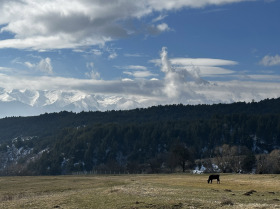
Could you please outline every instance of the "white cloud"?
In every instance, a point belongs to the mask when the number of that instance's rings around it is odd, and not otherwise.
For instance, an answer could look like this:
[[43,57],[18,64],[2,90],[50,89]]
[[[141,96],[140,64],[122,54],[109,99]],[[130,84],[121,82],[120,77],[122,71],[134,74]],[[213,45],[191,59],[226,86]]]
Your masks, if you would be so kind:
[[116,51],[120,49],[121,48],[107,47],[103,47],[103,51],[107,53],[108,53],[108,59],[111,60],[117,58],[118,55]]
[[134,80],[128,78],[125,78],[121,80],[125,82],[127,82],[125,81],[129,82]]
[[160,79],[156,78],[153,78],[149,80],[153,81],[158,81]]
[[108,59],[114,59],[119,55],[115,52],[111,52],[108,57]]
[[102,51],[97,49],[93,49],[92,52],[93,54],[99,56],[103,54],[103,52]]
[[[198,71],[201,76],[212,76],[235,73],[234,72],[234,71],[220,67],[223,66],[228,66],[237,65],[238,63],[239,62],[228,60],[219,59],[205,58],[170,58],[172,59],[167,59],[169,60],[169,64],[166,63],[165,66],[161,66],[165,61],[158,59],[150,60],[150,62],[155,64],[157,66],[165,67],[161,69],[165,72],[172,66],[174,69],[181,70],[194,71],[195,68]],[[166,52],[161,52],[164,53]],[[164,58],[163,54],[162,55]]]
[[138,65],[129,65],[125,66],[115,66],[115,68],[126,70],[122,73],[124,74],[135,77],[136,78],[144,78],[154,76],[158,76],[158,75],[153,73],[148,70],[146,66]]
[[266,66],[273,66],[280,65],[280,55],[276,54],[275,56],[266,55],[260,62],[261,65]]
[[167,31],[171,30],[167,24],[165,23],[160,23],[162,24],[159,24],[155,27],[161,32]]
[[249,102],[253,100],[258,101],[267,98],[275,98],[280,97],[280,87],[279,82],[245,81],[231,81],[223,82],[217,81],[204,84],[196,81],[196,80],[189,81],[185,80],[188,75],[186,74],[181,75],[180,72],[168,72],[163,80],[153,79],[148,80],[144,79],[137,80],[128,79],[107,81],[90,79],[83,79],[43,76],[36,77],[32,76],[22,76],[8,75],[1,71],[0,76],[0,88],[9,89],[25,89],[51,91],[55,90],[64,91],[79,91],[86,95],[96,95],[101,94],[105,96],[113,95],[118,96],[123,96],[126,98],[132,98],[136,101],[143,107],[161,104],[172,104],[181,103],[185,104],[220,103],[226,103],[240,101],[244,101]]
[[187,88],[188,83],[189,81],[193,82],[198,85],[203,84],[207,84],[209,83],[201,78],[200,77],[199,72],[199,68],[195,67],[191,67],[193,68],[187,70],[183,69],[183,70],[176,68],[173,66],[168,58],[168,55],[166,47],[162,47],[161,58],[161,70],[165,73],[164,84],[163,92],[170,98],[173,99],[177,99],[187,97],[201,97],[198,95],[193,91],[189,88]]
[[219,59],[201,58],[175,58],[170,60],[170,62],[174,65],[191,66],[191,65],[198,66],[222,66],[233,65],[237,65],[238,63],[234,61],[228,60]]
[[159,15],[159,16],[153,19],[152,22],[157,22],[162,20],[166,18],[168,16],[166,15]]
[[[159,67],[164,75],[164,79],[153,78],[157,76],[150,72],[145,66],[137,65],[129,65],[117,68],[126,70],[125,74],[130,78],[109,81],[97,79],[101,77],[96,70],[94,62],[89,62],[85,64],[88,70],[87,79],[66,78],[54,76],[28,76],[16,73],[10,73],[15,70],[8,68],[0,67],[0,89],[15,89],[22,90],[24,89],[48,91],[78,91],[85,95],[95,95],[123,97],[137,102],[139,106],[144,107],[161,104],[175,104],[180,103],[184,104],[221,103],[226,103],[240,101],[250,102],[254,99],[256,101],[267,98],[273,98],[280,97],[280,86],[278,81],[279,77],[275,76],[275,80],[271,80],[273,75],[247,75],[247,79],[236,81],[229,81],[225,82],[215,81],[212,82],[201,79],[202,71],[207,72],[205,69],[210,70],[209,74],[218,73],[225,74],[230,72],[224,70],[221,66],[228,65],[237,65],[234,61],[218,59],[190,59],[192,58],[169,59],[167,49],[163,47],[161,53],[161,57],[157,60],[153,60]],[[42,63],[40,68],[49,71],[48,63],[51,67],[51,60],[46,58],[41,58],[37,63],[27,62],[23,63],[31,68],[38,67]],[[15,60],[18,64],[21,60]],[[134,77],[131,80],[130,76]],[[133,108],[133,105],[129,107]]]
[[[46,74],[53,74],[53,69],[52,65],[51,60],[48,56],[47,58],[41,58],[41,60],[37,63],[32,63],[27,61],[23,63],[26,66],[31,69],[33,69],[37,70]],[[20,62],[17,63],[21,64]]]
[[185,7],[196,8],[201,8],[210,5],[220,5],[224,4],[241,2],[248,1],[246,0],[175,0],[171,1],[167,0],[162,1],[154,0],[150,0],[149,2],[150,6],[156,10],[156,11],[169,10],[177,10]]
[[96,80],[100,79],[100,75],[99,72],[97,72],[93,70],[89,72],[86,72],[85,74],[86,76],[95,80]]
[[96,80],[100,79],[100,73],[96,71],[95,67],[94,69],[94,64],[93,62],[90,62],[86,63],[86,65],[87,69],[91,72],[86,72],[85,75],[90,78],[94,80]]
[[[141,21],[143,17],[150,15],[155,12],[163,12],[181,9],[185,7],[198,8],[204,7],[208,5],[218,5],[246,1],[244,0],[164,0],[160,1],[156,0],[140,0],[136,1],[126,0],[102,1],[80,0],[74,0],[70,1],[62,0],[38,0],[34,1],[28,0],[2,0],[0,4],[0,12],[1,14],[0,25],[2,25],[1,32],[8,32],[15,37],[8,39],[0,40],[0,48],[6,48],[29,49],[42,51],[43,50],[67,48],[76,48],[93,45],[103,45],[107,42],[128,36],[135,33],[135,29],[129,28],[125,22],[134,19]],[[169,26],[164,22],[155,26],[149,26],[154,30],[161,32],[170,30]],[[153,21],[156,22],[163,19],[167,16],[161,15]],[[117,57],[115,53],[112,53],[109,58]]]
[[137,78],[143,78],[147,77],[156,76],[155,74],[151,73],[152,72],[145,70],[141,70],[143,71],[132,71],[134,72],[124,71],[123,73],[134,77]]
[[34,68],[34,64],[31,63],[27,61],[28,62],[24,62],[25,65],[29,68]]
[[52,74],[53,72],[53,68],[51,63],[51,59],[47,57],[47,58],[41,60],[38,65],[37,68],[42,72],[44,72],[48,74]]
[[194,69],[199,69],[199,74],[202,76],[213,76],[225,74],[230,74],[235,72],[233,71],[219,66],[228,66],[237,65],[238,63],[239,62],[228,60],[219,59],[205,58],[172,58],[174,59],[170,59],[171,64],[176,67],[180,69],[187,69],[185,70]]
[[148,33],[152,35],[157,35],[163,32],[171,31],[172,29],[165,23],[160,23],[162,24],[154,25],[150,25],[148,28]]
[[130,70],[147,70],[147,67],[138,65],[130,65],[121,67],[119,68]]
[[135,77],[136,78],[144,78],[153,76],[157,76],[157,74],[152,73],[148,70],[146,66],[134,65],[130,65],[126,66],[114,66],[119,69],[122,69],[127,70],[123,72],[124,74]]

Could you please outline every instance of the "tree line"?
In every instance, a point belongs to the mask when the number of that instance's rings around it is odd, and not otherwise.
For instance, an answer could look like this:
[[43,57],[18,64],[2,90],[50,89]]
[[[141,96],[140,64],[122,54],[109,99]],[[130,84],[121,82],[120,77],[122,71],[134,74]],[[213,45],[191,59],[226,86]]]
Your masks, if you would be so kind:
[[[88,112],[75,113],[69,112],[52,113],[33,117],[6,118],[0,120],[0,141],[2,140],[0,148],[1,161],[5,161],[5,155],[11,146],[12,137],[14,149],[26,149],[32,150],[15,163],[11,163],[0,171],[4,175],[22,174],[35,175],[46,175],[69,174],[73,172],[89,172],[93,170],[120,171],[135,173],[143,172],[148,173],[185,171],[197,167],[201,169],[203,166],[205,172],[244,172],[267,173],[280,173],[279,165],[280,131],[280,99],[273,99],[260,102],[210,105],[187,106],[181,105],[173,105],[153,107],[126,111]],[[34,136],[27,140],[24,136]]]
[[111,170],[127,170],[131,172],[142,171],[155,173],[160,172],[174,172],[179,167],[183,172],[194,167],[196,163],[195,159],[206,159],[211,160],[211,164],[215,164],[219,166],[221,172],[250,172],[254,169],[259,173],[280,172],[263,167],[273,164],[278,160],[270,160],[272,156],[277,156],[277,150],[280,146],[280,115],[252,116],[240,114],[226,116],[216,116],[210,119],[189,121],[180,121],[152,122],[140,124],[125,124],[113,123],[74,128],[66,128],[53,138],[54,142],[52,147],[47,151],[43,153],[39,160],[29,165],[29,170],[33,170],[41,174],[64,174],[76,171],[89,171],[93,169],[99,168]]

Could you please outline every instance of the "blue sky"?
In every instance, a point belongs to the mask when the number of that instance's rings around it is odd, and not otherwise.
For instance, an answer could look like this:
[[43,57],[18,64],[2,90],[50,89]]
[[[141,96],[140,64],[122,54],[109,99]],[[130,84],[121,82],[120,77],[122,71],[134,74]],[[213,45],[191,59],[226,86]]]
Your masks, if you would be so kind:
[[154,0],[111,0],[105,1],[75,0],[71,1],[59,0],[44,1],[40,0],[2,0],[0,5],[1,18],[0,23],[0,88],[7,90],[18,89],[47,90],[67,90],[80,91],[87,94],[104,95],[125,95],[146,106],[157,104],[178,103],[210,103],[258,100],[268,98],[279,97],[280,79],[280,1],[276,0],[167,0],[158,1]]

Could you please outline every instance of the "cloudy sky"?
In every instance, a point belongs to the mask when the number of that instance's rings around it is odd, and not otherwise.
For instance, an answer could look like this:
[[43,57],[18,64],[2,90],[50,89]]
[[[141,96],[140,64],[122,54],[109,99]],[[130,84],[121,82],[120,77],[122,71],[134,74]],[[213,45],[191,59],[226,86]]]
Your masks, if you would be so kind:
[[280,97],[280,1],[274,0],[130,0],[0,0],[0,88],[4,91],[15,89],[80,91],[85,94],[104,95],[119,95],[132,98],[144,106],[175,103],[192,104],[260,100],[262,99]]

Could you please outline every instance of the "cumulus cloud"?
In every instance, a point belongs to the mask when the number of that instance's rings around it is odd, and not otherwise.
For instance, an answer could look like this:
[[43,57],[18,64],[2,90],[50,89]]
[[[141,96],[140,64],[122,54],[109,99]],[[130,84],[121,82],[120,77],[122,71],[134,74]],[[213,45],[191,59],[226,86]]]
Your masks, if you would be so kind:
[[172,68],[169,60],[168,59],[167,52],[165,47],[162,48],[161,57],[162,65],[161,69],[165,74],[165,86],[163,90],[164,93],[170,98],[174,99],[179,97],[182,89],[183,89],[182,83],[183,85],[184,81],[184,74],[181,75],[175,72],[174,68]]
[[196,84],[207,84],[208,82],[202,79],[199,74],[199,68],[197,67],[192,67],[191,69],[177,68],[171,64],[171,63],[168,57],[167,48],[163,47],[160,56],[161,54],[161,69],[165,74],[164,83],[165,87],[164,87],[163,91],[169,98],[176,99],[181,99],[183,96],[186,99],[197,97],[198,98],[201,96],[197,94],[189,88],[187,86],[189,81],[193,82]]
[[46,59],[42,58],[38,63],[34,63],[28,62],[29,61],[24,62],[24,65],[31,69],[33,69],[37,70],[46,74],[53,74],[53,69],[52,65],[51,60],[48,56]]
[[169,31],[170,30],[169,26],[165,23],[160,23],[162,24],[158,24],[156,27],[160,32]]
[[148,28],[148,33],[152,35],[157,35],[163,32],[171,31],[172,29],[165,23],[160,23],[162,24],[154,25],[150,25]]
[[273,66],[280,65],[280,55],[276,54],[275,56],[266,55],[265,58],[264,56],[260,62],[261,65],[266,66]]
[[[129,28],[125,22],[134,19],[141,21],[145,17],[155,12],[163,12],[181,9],[185,7],[198,8],[204,7],[210,5],[218,5],[246,1],[244,0],[164,0],[160,1],[156,0],[140,0],[136,1],[126,0],[102,1],[80,0],[64,1],[66,0],[52,0],[48,1],[42,0],[33,1],[27,0],[2,0],[0,4],[0,12],[1,14],[0,25],[2,25],[1,32],[7,32],[14,35],[14,38],[5,39],[0,41],[0,48],[11,48],[41,50],[68,48],[76,48],[93,45],[104,45],[106,42],[129,36],[135,32],[135,29]],[[149,26],[158,32],[162,32],[170,30],[169,26],[165,23]],[[161,15],[152,22],[157,22],[164,19],[165,15]],[[114,58],[116,54],[111,54],[109,58]]]

